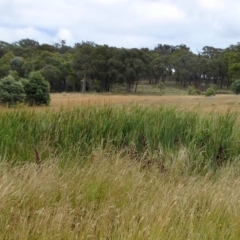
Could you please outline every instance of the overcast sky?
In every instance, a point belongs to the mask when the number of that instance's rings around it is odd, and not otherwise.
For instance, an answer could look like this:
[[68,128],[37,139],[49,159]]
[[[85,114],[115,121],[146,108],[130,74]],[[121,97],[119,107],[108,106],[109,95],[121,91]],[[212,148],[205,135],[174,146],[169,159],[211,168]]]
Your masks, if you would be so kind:
[[130,48],[136,47],[138,48],[147,47],[151,49],[158,44],[168,44],[173,45],[186,44],[194,52],[199,52],[205,45],[216,47],[225,48],[240,41],[240,1],[236,0],[122,0],[41,0],[0,0],[0,40],[9,42],[11,43],[26,38],[30,38],[43,43],[53,44],[63,39],[67,41],[67,45],[74,45],[74,43],[85,41],[92,41],[98,44],[107,44],[111,46]]

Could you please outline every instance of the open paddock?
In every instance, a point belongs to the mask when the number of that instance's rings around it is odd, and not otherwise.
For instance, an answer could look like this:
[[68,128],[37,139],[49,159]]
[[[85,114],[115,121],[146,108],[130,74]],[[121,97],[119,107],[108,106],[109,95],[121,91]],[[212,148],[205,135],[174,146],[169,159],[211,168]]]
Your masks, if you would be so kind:
[[83,104],[114,104],[118,105],[134,103],[139,104],[150,105],[154,105],[158,106],[165,105],[176,106],[182,109],[190,110],[195,109],[199,109],[204,112],[216,111],[219,112],[226,112],[229,108],[230,110],[240,112],[240,97],[236,95],[216,95],[215,97],[195,96],[190,96],[186,95],[182,96],[166,96],[126,95],[121,95],[99,94],[92,94],[70,93],[61,93],[57,94],[51,94],[51,103],[49,108],[54,109],[58,109],[62,107],[67,108],[79,106]]

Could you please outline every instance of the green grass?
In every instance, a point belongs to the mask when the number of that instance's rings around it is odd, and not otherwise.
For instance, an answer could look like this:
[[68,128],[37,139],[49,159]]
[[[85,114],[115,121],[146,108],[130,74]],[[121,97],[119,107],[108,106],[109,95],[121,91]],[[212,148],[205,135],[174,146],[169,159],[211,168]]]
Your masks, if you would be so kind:
[[147,152],[149,156],[154,155],[156,151],[161,151],[165,157],[170,153],[177,153],[183,147],[188,149],[191,167],[195,171],[197,167],[199,171],[206,170],[210,168],[215,169],[238,156],[240,152],[238,136],[238,125],[236,122],[236,115],[229,112],[224,115],[210,114],[203,117],[196,112],[186,112],[180,111],[174,108],[164,107],[149,107],[137,105],[133,105],[121,107],[115,107],[110,105],[100,106],[84,106],[69,110],[62,110],[55,112],[48,111],[40,113],[19,109],[12,111],[0,113],[0,125],[3,126],[0,130],[1,141],[0,150],[0,158],[4,157],[10,161],[34,161],[34,152],[36,148],[40,153],[43,159],[50,156],[58,157],[65,156],[89,156],[96,148],[107,149],[134,151],[141,155]]

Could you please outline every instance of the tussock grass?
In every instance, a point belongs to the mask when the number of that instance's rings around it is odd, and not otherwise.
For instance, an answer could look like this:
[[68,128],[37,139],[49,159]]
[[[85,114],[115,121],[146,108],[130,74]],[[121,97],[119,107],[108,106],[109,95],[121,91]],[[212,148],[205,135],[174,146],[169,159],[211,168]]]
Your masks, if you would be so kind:
[[[40,170],[34,163],[27,163],[21,166],[11,166],[6,162],[0,163],[0,197],[1,205],[0,238],[7,239],[134,239],[239,239],[240,235],[239,221],[240,207],[239,203],[240,193],[240,180],[237,176],[236,167],[230,166],[222,168],[218,175],[208,174],[204,176],[197,175],[193,176],[178,174],[174,172],[174,168],[163,174],[154,167],[147,171],[141,169],[141,164],[128,158],[121,153],[112,155],[98,150],[90,155],[87,161],[81,165],[74,163],[63,166],[59,159],[53,159],[41,165]],[[175,162],[186,161],[179,157]]]

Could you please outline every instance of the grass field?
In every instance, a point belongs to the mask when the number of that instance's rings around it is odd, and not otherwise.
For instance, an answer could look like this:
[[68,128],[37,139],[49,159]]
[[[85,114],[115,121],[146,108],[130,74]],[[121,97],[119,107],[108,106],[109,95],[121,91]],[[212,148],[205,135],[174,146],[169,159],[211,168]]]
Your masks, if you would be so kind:
[[152,239],[240,239],[239,199],[240,195],[240,150],[239,139],[240,131],[238,119],[240,101],[236,95],[218,95],[212,98],[201,96],[170,96],[90,94],[75,94],[63,93],[51,95],[51,106],[33,108],[21,107],[14,109],[0,108],[0,135],[1,139],[0,150],[0,200],[1,204],[0,239]]
[[[123,95],[101,94],[91,94],[69,93],[62,93],[58,94],[52,94],[51,97],[52,101],[51,102],[50,109],[58,109],[61,107],[73,107],[80,106],[83,104],[113,104],[120,105],[124,104],[135,103],[147,105],[154,105],[158,106],[167,105],[180,107],[182,109],[191,110],[197,107],[199,107],[203,112],[207,111],[208,112],[214,110],[218,112],[225,112],[230,108],[234,111],[240,111],[240,97],[236,95],[232,94],[217,95],[214,97],[197,96],[179,95],[181,96],[173,95],[156,96],[146,95]],[[41,109],[40,107],[35,109]]]
[[52,159],[38,168],[33,164],[11,167],[6,163],[1,164],[1,176],[0,195],[1,205],[0,238],[5,239],[47,239],[51,240],[68,239],[171,239],[240,239],[239,219],[240,207],[239,203],[240,193],[239,165],[226,168],[219,172],[217,176],[208,175],[202,176],[188,176],[180,175],[179,172],[161,174],[155,169],[148,171],[141,171],[140,164],[118,155],[106,155],[99,152],[92,156],[84,166],[75,165],[63,168],[59,166],[57,159]]

